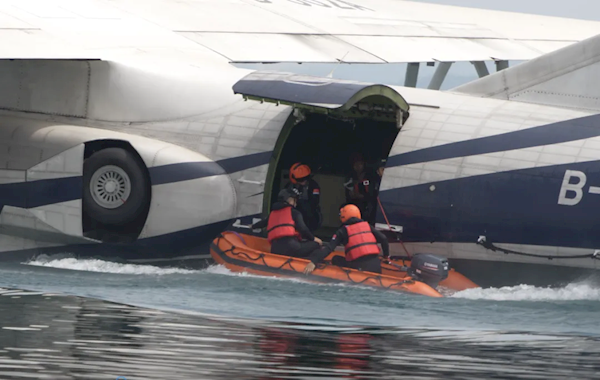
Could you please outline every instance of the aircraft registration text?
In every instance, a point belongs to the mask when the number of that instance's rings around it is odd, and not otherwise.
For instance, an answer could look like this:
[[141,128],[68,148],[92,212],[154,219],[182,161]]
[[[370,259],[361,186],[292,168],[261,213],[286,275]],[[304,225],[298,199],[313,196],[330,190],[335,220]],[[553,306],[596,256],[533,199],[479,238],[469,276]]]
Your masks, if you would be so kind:
[[[558,199],[558,204],[562,205],[573,206],[578,204],[582,200],[584,193],[583,189],[587,181],[587,177],[584,172],[571,170],[566,170],[563,180]],[[600,187],[590,186],[588,190],[589,194],[600,194]],[[571,178],[578,178],[577,182],[571,184]]]

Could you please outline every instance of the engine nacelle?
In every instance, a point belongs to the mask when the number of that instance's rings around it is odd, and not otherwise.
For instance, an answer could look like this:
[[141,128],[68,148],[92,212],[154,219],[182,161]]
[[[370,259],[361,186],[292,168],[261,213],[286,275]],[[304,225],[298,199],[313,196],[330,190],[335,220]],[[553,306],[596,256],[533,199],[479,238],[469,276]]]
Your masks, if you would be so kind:
[[62,244],[100,241],[129,243],[139,240],[153,242],[152,238],[180,232],[191,234],[197,229],[210,225],[222,227],[235,217],[237,205],[235,188],[230,177],[220,165],[199,153],[165,142],[117,132],[77,126],[58,125],[36,120],[28,120],[20,124],[18,133],[13,133],[3,142],[19,155],[7,158],[15,170],[1,170],[0,180],[4,183],[1,224],[28,230],[26,235],[35,240],[41,239],[49,243]]
[[235,189],[230,178],[219,165],[201,154],[173,145],[165,143],[158,150],[131,140],[131,146],[137,151],[132,151],[122,147],[112,146],[94,152],[85,160],[83,174],[83,196],[84,228],[87,236],[104,241],[122,241],[126,242],[182,232],[196,228],[230,220],[234,217],[236,208]]
[[82,204],[81,197],[83,166],[83,159],[85,144],[81,143],[54,156],[32,167],[26,171],[26,178],[25,205],[33,215],[53,229],[66,235],[77,237],[83,237],[82,218]]

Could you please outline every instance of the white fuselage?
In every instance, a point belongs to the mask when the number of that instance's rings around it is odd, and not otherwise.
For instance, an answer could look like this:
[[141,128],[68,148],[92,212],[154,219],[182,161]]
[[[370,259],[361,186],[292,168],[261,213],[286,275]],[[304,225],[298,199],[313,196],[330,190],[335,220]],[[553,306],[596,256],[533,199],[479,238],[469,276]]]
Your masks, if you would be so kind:
[[[233,68],[225,70],[206,65],[195,68],[174,66],[140,69],[133,65],[100,61],[51,62],[31,61],[2,61],[0,68],[14,71],[15,80],[4,87],[19,94],[18,100],[2,96],[0,123],[2,157],[1,184],[5,192],[21,191],[5,198],[0,218],[3,233],[0,237],[3,258],[32,256],[41,252],[66,252],[104,244],[83,235],[81,192],[67,197],[64,187],[82,177],[85,143],[101,140],[126,141],[138,152],[150,173],[152,194],[147,216],[137,239],[125,248],[135,247],[138,253],[126,253],[124,259],[139,262],[154,262],[207,257],[208,251],[200,251],[196,243],[209,241],[234,221],[257,217],[263,212],[263,193],[272,160],[271,156],[285,123],[292,119],[292,107],[247,101],[232,93],[231,86],[248,71]],[[573,255],[593,252],[595,248],[589,246],[546,244],[542,235],[533,243],[525,239],[522,243],[512,236],[505,242],[499,226],[510,220],[513,210],[506,208],[506,215],[480,215],[487,210],[464,209],[465,201],[458,190],[445,200],[430,200],[445,184],[538,168],[557,168],[560,182],[565,172],[561,165],[594,161],[600,147],[600,137],[589,137],[567,142],[518,144],[519,133],[530,128],[563,123],[569,129],[569,120],[591,116],[588,112],[411,88],[395,87],[411,106],[410,115],[394,142],[381,185],[381,199],[392,225],[402,225],[407,241],[406,246],[411,253],[424,251],[458,259],[574,266],[581,268],[597,268],[597,261],[589,259],[553,260],[491,252],[476,244],[477,237],[484,235],[504,248],[548,255]],[[432,230],[420,228],[417,235],[411,223],[425,216]],[[456,241],[456,231],[445,231],[440,225],[451,226],[458,221],[463,235]],[[481,191],[480,198],[474,201],[491,204],[500,201]],[[543,189],[558,201],[560,188],[548,186]],[[402,244],[392,244],[393,254],[404,254]],[[515,198],[513,205],[520,205],[522,193],[504,194]],[[478,139],[499,137],[499,146]],[[533,210],[546,207],[567,207],[556,202],[551,205],[542,204]],[[511,143],[510,133],[516,133],[517,144]],[[52,194],[39,198],[46,187]],[[62,79],[68,71],[70,80],[66,85]],[[526,181],[535,182],[537,178],[525,177]],[[402,208],[411,211],[403,217]],[[542,227],[549,220],[539,219]],[[46,75],[35,76],[42,69]]]

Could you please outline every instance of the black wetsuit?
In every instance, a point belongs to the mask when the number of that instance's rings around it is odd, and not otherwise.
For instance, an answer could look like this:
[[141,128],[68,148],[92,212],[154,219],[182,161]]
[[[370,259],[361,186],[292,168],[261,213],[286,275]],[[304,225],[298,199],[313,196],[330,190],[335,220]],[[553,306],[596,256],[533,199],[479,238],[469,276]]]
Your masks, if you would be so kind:
[[295,185],[290,182],[286,187],[287,188],[295,186],[301,190],[301,194],[296,208],[302,215],[307,226],[310,231],[313,232],[322,226],[322,215],[320,207],[320,188],[317,182],[310,177],[306,186],[298,184]]
[[[305,241],[300,241],[295,237],[284,237],[274,240],[271,244],[271,252],[277,254],[295,257],[307,257],[321,246],[316,241],[315,243],[313,235],[305,224],[301,213],[293,207],[291,211],[296,230]],[[275,202],[272,207],[273,210],[278,210],[287,207],[292,207],[292,206],[285,202]],[[252,228],[264,228],[268,226],[268,218],[252,224]]]
[[[345,180],[346,196],[347,203],[356,205],[361,210],[362,219],[374,225],[377,208],[377,202],[376,191],[378,188],[380,180],[378,174],[367,171],[364,176],[363,180],[358,180],[357,174],[355,172]],[[350,189],[353,189],[355,193],[357,192],[364,197],[361,199],[352,199],[350,196]]]
[[[347,261],[344,257],[338,256],[334,257],[332,264],[339,266],[377,273],[381,273],[381,262],[377,254],[362,256],[355,260],[351,261]],[[329,243],[324,243],[322,248],[309,257],[311,262],[316,265],[320,262],[340,245],[344,245],[348,243],[348,235],[345,227],[341,227],[336,232]],[[379,244],[381,244],[384,257],[389,257],[389,244],[385,235],[381,232],[370,226],[373,234]],[[357,218],[350,218],[344,225],[349,225],[364,221]]]

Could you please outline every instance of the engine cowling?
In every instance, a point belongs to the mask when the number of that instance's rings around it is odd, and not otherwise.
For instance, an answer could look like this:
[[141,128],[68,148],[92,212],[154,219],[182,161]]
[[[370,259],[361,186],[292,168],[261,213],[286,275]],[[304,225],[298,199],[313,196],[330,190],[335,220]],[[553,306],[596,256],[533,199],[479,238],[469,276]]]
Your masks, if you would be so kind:
[[411,258],[411,265],[407,273],[416,280],[423,282],[435,289],[439,283],[448,277],[448,269],[449,271],[448,259],[431,254],[418,253]]
[[132,146],[140,153],[139,157],[136,153],[119,147],[109,147],[95,152],[85,160],[83,175],[83,193],[84,227],[87,215],[88,236],[104,241],[128,241],[149,238],[183,231],[232,219],[236,209],[235,189],[228,174],[215,162],[201,154],[170,144],[165,144],[159,149],[148,149],[148,145],[139,145],[132,141]]
[[[10,199],[5,199],[5,215],[2,224],[19,226],[32,230],[55,232],[43,238],[50,242],[64,244],[74,237],[81,241],[128,242],[197,228],[205,225],[226,223],[235,216],[237,205],[235,188],[230,177],[220,165],[201,154],[167,142],[106,130],[75,126],[53,124],[41,121],[32,120],[22,125],[23,133],[15,135],[15,144],[28,146],[32,153],[21,157],[23,162],[31,161],[23,171],[17,171],[25,182],[17,183]],[[33,147],[41,150],[43,161],[39,162],[40,154],[33,154]],[[17,218],[30,218],[31,222],[17,221]],[[8,217],[11,212],[15,217]]]

